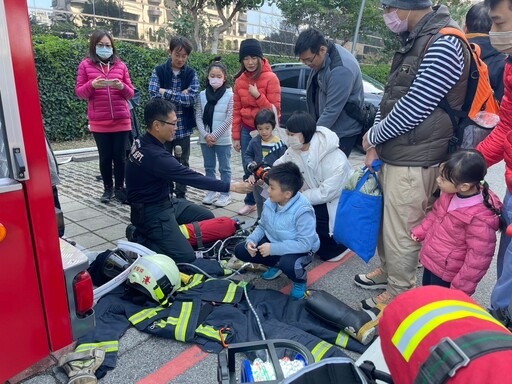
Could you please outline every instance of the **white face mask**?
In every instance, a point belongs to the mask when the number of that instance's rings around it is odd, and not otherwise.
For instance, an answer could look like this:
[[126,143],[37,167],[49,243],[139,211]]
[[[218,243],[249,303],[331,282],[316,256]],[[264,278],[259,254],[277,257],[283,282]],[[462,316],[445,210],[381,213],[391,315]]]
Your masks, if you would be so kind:
[[512,31],[505,32],[489,32],[489,36],[491,45],[497,50],[506,54],[512,54]]
[[212,78],[209,78],[209,83],[213,89],[217,89],[221,87],[223,85],[224,81],[223,79],[216,77]]
[[288,147],[292,148],[293,149],[298,150],[302,149],[303,145],[303,144],[300,140],[300,138],[296,135],[292,136],[288,136]]

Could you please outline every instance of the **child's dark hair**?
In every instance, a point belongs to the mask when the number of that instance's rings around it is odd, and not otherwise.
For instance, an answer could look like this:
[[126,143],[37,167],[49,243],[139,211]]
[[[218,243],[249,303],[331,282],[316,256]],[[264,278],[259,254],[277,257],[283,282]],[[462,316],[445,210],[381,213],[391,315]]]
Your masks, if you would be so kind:
[[269,109],[261,109],[256,115],[254,119],[254,127],[257,128],[259,124],[260,125],[269,123],[274,129],[276,126],[276,120],[275,115],[273,111]]
[[179,50],[177,51],[184,50],[187,55],[191,55],[190,54],[193,48],[192,44],[188,38],[181,36],[175,36],[170,39],[169,48],[169,49],[172,53],[175,49]]
[[313,136],[316,131],[316,122],[312,116],[308,112],[302,111],[295,111],[289,118],[286,123],[286,128],[289,132],[296,133],[302,133],[304,137],[304,145],[310,142]]
[[472,149],[464,149],[453,153],[448,160],[443,165],[440,173],[442,177],[457,186],[465,183],[472,184],[480,188],[482,192],[484,205],[493,212],[500,218],[500,229],[504,229],[504,222],[501,215],[501,211],[493,206],[490,201],[489,186],[484,179],[487,172],[487,167],[485,159],[479,151]]
[[209,68],[208,66],[207,74],[209,74],[212,68],[219,68],[223,73],[227,82],[227,69],[226,65],[222,62],[222,57],[218,56],[214,58],[209,62]]
[[268,175],[269,180],[273,180],[280,184],[280,187],[283,192],[289,191],[291,192],[294,197],[301,188],[303,184],[303,178],[301,172],[299,168],[295,163],[291,162],[286,162],[273,167],[269,170]]

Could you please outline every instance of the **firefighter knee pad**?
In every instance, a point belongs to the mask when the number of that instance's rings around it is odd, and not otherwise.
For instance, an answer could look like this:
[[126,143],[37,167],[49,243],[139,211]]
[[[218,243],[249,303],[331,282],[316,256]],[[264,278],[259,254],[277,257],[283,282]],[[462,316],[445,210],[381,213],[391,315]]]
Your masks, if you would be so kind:
[[311,314],[344,331],[352,337],[364,345],[366,345],[372,341],[377,332],[378,321],[383,308],[374,308],[370,311],[356,310],[336,298],[327,292],[318,290],[320,291],[310,291],[309,295],[306,300],[305,308]]
[[69,379],[68,384],[97,384],[97,379],[94,373],[102,364],[105,358],[105,351],[100,348],[94,348],[86,351],[71,353],[64,356],[59,359],[59,366],[63,368]]

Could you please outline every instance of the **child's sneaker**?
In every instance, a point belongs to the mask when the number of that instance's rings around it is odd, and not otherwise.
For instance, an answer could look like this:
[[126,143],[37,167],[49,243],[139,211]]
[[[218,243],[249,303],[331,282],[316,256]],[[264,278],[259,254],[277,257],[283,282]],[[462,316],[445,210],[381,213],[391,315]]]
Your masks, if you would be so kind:
[[392,301],[394,297],[389,293],[389,292],[385,291],[375,297],[371,298],[361,301],[361,305],[363,309],[368,310],[380,306],[384,306],[388,304]]
[[213,191],[208,191],[208,192],[204,198],[203,197],[202,203],[206,205],[211,205],[216,199],[217,193]]
[[304,296],[306,292],[307,288],[307,284],[306,282],[298,283],[294,282],[293,285],[291,292],[290,291],[290,296],[295,298],[298,299],[302,299]]
[[359,274],[355,276],[354,280],[355,284],[363,288],[368,289],[387,289],[387,275],[381,268],[377,268],[376,270],[371,272],[367,274]]
[[230,204],[231,202],[231,198],[229,194],[221,194],[217,201],[213,204],[217,207],[224,207]]
[[267,272],[263,273],[261,277],[265,280],[272,280],[276,278],[281,275],[282,271],[280,269],[275,267],[270,267]]

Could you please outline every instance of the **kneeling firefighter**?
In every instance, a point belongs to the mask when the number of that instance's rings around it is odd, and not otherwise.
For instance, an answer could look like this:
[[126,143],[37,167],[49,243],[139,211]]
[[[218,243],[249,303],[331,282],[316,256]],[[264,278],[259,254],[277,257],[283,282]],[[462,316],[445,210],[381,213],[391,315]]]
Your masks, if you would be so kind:
[[451,383],[494,383],[511,381],[507,377],[512,359],[512,334],[498,321],[462,291],[435,286],[426,286],[414,289],[399,295],[384,309],[379,326],[383,355],[395,383],[423,383],[428,384]]

